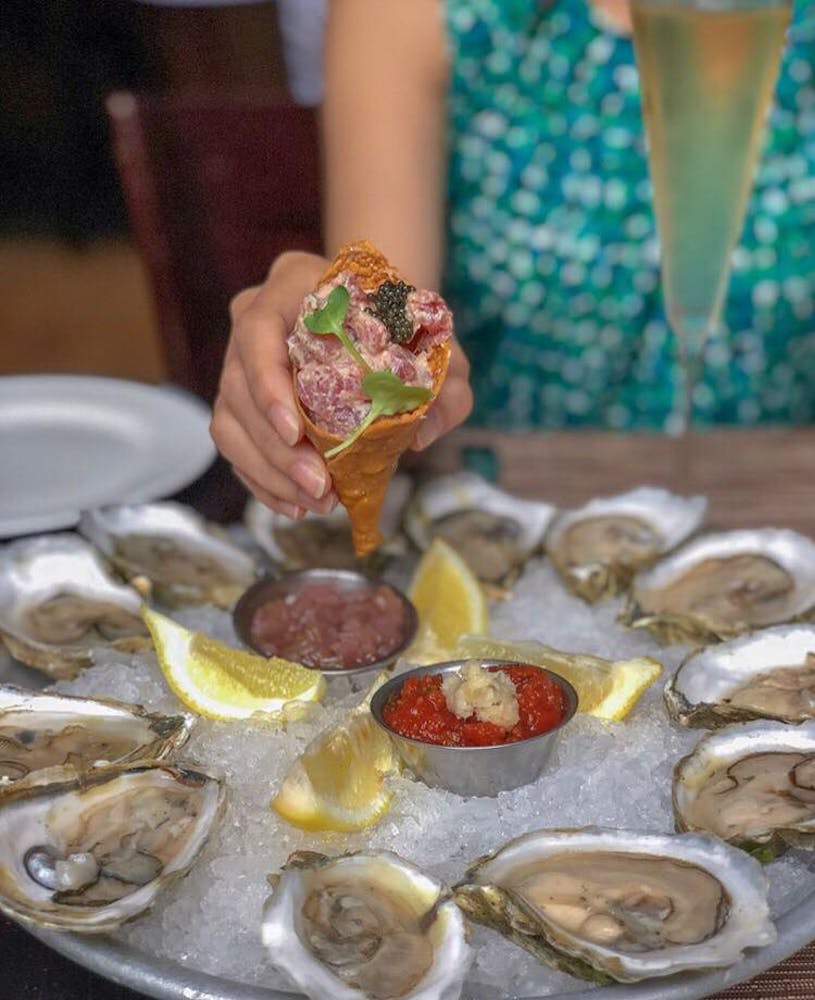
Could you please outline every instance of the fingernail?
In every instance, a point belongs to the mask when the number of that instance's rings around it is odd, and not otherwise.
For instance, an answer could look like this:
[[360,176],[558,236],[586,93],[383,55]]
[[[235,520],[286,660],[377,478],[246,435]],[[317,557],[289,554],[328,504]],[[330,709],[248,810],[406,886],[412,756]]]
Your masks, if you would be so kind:
[[423,450],[436,440],[440,435],[442,429],[440,417],[432,411],[422,422],[417,432],[414,447],[419,450]]
[[338,499],[335,493],[331,492],[321,499],[317,500],[310,497],[306,496],[304,492],[300,492],[297,499],[298,504],[305,506],[309,510],[323,516],[331,513],[336,506]]
[[300,437],[300,425],[297,418],[290,409],[280,403],[274,403],[270,408],[268,415],[271,422],[276,431],[285,444],[293,447],[298,441]]
[[292,477],[307,494],[317,499],[322,498],[327,488],[327,480],[325,474],[309,462],[298,462],[292,467],[291,472]]
[[273,508],[282,515],[296,520],[301,518],[304,512],[299,506],[285,501],[278,501]]

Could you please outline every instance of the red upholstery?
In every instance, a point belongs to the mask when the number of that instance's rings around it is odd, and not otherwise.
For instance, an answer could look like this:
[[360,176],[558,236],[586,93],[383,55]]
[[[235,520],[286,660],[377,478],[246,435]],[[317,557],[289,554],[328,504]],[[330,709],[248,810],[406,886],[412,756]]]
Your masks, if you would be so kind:
[[273,258],[284,249],[320,250],[319,156],[315,111],[293,105],[288,98],[265,94],[135,94],[119,92],[108,97],[107,106],[117,164],[127,203],[133,231],[151,281],[171,379],[210,400],[214,395],[229,327],[228,302],[236,292],[263,279]]

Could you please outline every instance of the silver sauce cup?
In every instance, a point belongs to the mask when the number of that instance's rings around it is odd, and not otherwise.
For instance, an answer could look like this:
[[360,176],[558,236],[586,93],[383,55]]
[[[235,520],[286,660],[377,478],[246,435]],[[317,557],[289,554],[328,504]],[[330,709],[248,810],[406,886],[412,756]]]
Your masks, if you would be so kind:
[[388,733],[404,763],[430,787],[443,788],[465,797],[490,796],[534,782],[544,770],[560,733],[577,711],[578,700],[576,691],[568,681],[544,668],[535,667],[557,684],[564,694],[565,712],[560,723],[548,731],[526,739],[499,745],[467,747],[437,745],[404,736],[394,731],[383,721],[382,710],[392,695],[396,695],[408,678],[432,674],[446,674],[454,672],[469,662],[476,662],[486,667],[499,666],[534,665],[498,659],[459,660],[419,667],[391,678],[373,694],[370,710],[377,723]]
[[397,596],[403,608],[402,630],[395,636],[392,648],[382,657],[373,662],[347,667],[330,663],[317,665],[313,669],[318,669],[327,676],[352,676],[375,671],[380,671],[392,665],[396,659],[413,641],[418,627],[418,615],[413,605],[401,591],[384,581],[372,579],[359,572],[348,570],[322,568],[288,572],[279,577],[264,579],[253,585],[241,596],[233,610],[233,622],[237,635],[245,645],[264,656],[269,656],[257,644],[252,634],[252,622],[258,609],[269,601],[295,593],[307,583],[328,583],[335,587],[339,594],[371,590],[384,586]]

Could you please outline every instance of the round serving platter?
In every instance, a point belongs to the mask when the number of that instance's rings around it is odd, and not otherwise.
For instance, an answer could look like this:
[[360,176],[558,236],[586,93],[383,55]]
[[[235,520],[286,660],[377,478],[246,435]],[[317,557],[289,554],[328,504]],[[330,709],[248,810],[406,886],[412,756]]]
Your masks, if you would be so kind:
[[[292,1000],[303,995],[206,974],[167,959],[150,955],[106,936],[88,936],[25,928],[38,939],[53,950],[97,974],[157,1000]],[[791,900],[792,905],[775,918],[779,938],[771,945],[749,952],[743,961],[730,968],[703,973],[681,974],[665,979],[602,987],[583,985],[576,979],[574,991],[547,994],[545,1000],[701,1000],[729,986],[746,981],[790,956],[815,938],[815,891],[801,899]],[[47,678],[13,661],[0,648],[0,680],[28,687],[42,687]],[[522,1000],[541,1000],[537,996],[526,995]]]
[[[113,981],[159,1000],[288,1000],[302,995],[227,980],[195,971],[170,961],[149,956],[110,939],[42,931],[32,931],[38,939],[64,956]],[[566,993],[548,994],[545,1000],[700,1000],[729,986],[748,980],[793,954],[815,937],[815,892],[776,919],[778,938],[774,944],[750,953],[743,961],[728,969],[698,974],[680,974],[665,980],[652,980],[641,983],[579,989]],[[523,1000],[539,1000],[533,996]]]

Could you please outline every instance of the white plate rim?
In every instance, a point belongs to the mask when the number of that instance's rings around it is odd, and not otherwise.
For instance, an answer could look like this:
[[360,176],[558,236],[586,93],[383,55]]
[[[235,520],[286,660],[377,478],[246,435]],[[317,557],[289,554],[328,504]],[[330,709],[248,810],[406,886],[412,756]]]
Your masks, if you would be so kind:
[[[103,502],[137,502],[157,499],[171,495],[193,482],[212,464],[217,450],[208,433],[211,411],[202,399],[171,383],[155,384],[104,376],[65,374],[16,374],[0,377],[0,419],[5,408],[12,407],[20,399],[65,399],[81,394],[83,399],[113,406],[114,401],[126,402],[128,414],[143,418],[145,425],[151,425],[152,405],[160,404],[163,413],[172,413],[175,420],[174,429],[181,433],[188,433],[189,446],[185,448],[182,460],[169,467],[157,463],[153,470],[148,470],[143,480],[128,491],[128,496],[111,496]],[[74,527],[82,511],[70,505],[62,506],[55,504],[53,511],[31,515],[4,516],[0,509],[0,538]]]

